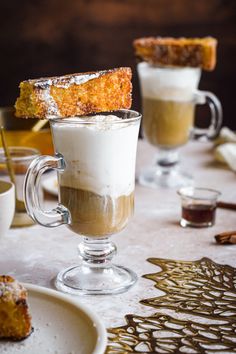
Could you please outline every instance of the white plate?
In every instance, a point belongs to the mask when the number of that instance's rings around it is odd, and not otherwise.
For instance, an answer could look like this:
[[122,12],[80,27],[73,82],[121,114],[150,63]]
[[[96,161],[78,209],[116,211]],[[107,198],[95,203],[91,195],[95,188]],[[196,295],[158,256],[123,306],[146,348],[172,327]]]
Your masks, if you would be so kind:
[[54,174],[52,174],[48,176],[44,176],[44,177],[41,182],[43,189],[50,194],[57,196],[58,194],[58,187],[57,176]]
[[0,342],[0,353],[15,354],[103,354],[105,350],[107,341],[107,337],[105,328],[98,316],[85,306],[81,304],[78,300],[70,297],[57,291],[29,284],[24,284],[28,290],[30,311],[32,316],[32,322],[34,329],[33,333],[29,337],[24,340],[19,342],[3,341]]

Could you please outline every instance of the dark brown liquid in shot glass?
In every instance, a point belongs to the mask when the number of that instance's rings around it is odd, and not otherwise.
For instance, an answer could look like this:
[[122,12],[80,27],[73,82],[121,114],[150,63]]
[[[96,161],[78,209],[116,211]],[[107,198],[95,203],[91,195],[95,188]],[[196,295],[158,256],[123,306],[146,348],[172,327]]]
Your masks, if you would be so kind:
[[214,224],[215,220],[215,218],[216,206],[201,204],[192,204],[182,208],[182,218],[189,222],[189,223],[198,224]]

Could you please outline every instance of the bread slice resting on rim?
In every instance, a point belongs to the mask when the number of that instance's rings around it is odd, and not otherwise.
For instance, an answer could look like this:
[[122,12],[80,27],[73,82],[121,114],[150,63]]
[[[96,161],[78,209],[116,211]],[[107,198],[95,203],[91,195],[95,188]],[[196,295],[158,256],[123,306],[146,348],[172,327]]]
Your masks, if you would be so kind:
[[194,38],[187,38],[157,37],[145,37],[134,40],[133,44],[135,52],[137,58],[155,65],[165,66],[188,67],[198,67],[210,71],[214,69],[216,64],[216,53],[217,41],[214,37]]
[[43,119],[53,117],[69,117],[109,111],[114,111],[120,109],[129,109],[131,105],[131,96],[132,86],[131,82],[132,72],[129,67],[122,67],[113,69],[101,71],[74,74],[62,76],[27,80],[20,83],[20,95],[15,104],[15,113],[16,117],[27,118],[39,118]]

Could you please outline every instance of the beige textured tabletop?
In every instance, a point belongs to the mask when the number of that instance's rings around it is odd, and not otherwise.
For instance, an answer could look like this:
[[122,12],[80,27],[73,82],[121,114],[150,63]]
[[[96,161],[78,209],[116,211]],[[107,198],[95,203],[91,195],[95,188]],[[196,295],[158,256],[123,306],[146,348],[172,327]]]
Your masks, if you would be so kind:
[[[166,258],[176,260],[197,260],[203,257],[207,257],[221,264],[227,264],[236,267],[236,245],[222,246],[215,243],[214,234],[228,230],[236,229],[236,211],[217,210],[216,223],[214,227],[200,229],[190,228],[183,229],[179,226],[180,212],[180,200],[174,189],[149,189],[136,184],[135,214],[127,228],[119,234],[112,237],[118,248],[118,253],[115,259],[116,263],[130,267],[138,274],[139,279],[135,286],[126,293],[113,296],[100,296],[80,297],[80,300],[88,305],[100,315],[108,328],[124,324],[124,315],[130,313],[145,315],[151,314],[154,309],[140,305],[139,300],[156,296],[163,293],[154,287],[152,282],[140,276],[157,271],[157,267],[146,261],[148,257]],[[53,280],[59,270],[77,262],[77,244],[81,240],[64,226],[57,228],[49,229],[37,225],[26,228],[10,229],[7,235],[0,239],[1,254],[0,259],[0,273],[12,275],[21,281],[53,288]],[[204,142],[193,142],[181,149],[181,161],[182,167],[194,174],[195,185],[214,188],[220,190],[224,201],[236,201],[236,178],[234,173],[226,168],[214,162],[212,144]],[[137,173],[154,158],[156,150],[141,140],[138,147],[137,162]],[[49,201],[50,205],[56,203],[56,201]]]

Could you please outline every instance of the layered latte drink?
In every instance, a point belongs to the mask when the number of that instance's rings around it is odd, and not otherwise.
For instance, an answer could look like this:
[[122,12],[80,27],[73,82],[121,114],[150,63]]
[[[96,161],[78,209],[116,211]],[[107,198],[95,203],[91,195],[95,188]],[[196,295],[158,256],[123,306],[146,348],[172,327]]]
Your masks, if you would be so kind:
[[198,86],[200,78],[201,72],[200,68],[164,68],[153,66],[145,62],[141,62],[138,66],[142,95],[143,107],[143,127],[145,138],[152,144],[164,148],[174,148],[186,144],[189,139],[194,123],[195,104],[194,99],[194,93]]
[[56,152],[62,154],[66,165],[64,172],[59,174],[60,203],[64,205],[70,212],[70,221],[69,228],[77,234],[94,237],[101,237],[118,232],[125,227],[129,219],[133,212],[134,204],[134,181],[137,138],[139,129],[139,122],[137,121],[126,123],[124,119],[112,114],[104,115],[106,114],[79,118],[70,118],[70,122],[66,124],[57,124],[52,122],[53,128],[53,137]]
[[[116,252],[116,245],[109,240],[111,235],[123,229],[127,224],[134,208],[135,166],[136,152],[141,115],[137,112],[130,109],[132,101],[132,70],[128,67],[117,68],[94,72],[80,73],[25,81],[21,83],[21,93],[16,104],[17,117],[49,118],[53,141],[55,156],[40,156],[33,161],[26,174],[24,189],[27,212],[39,224],[49,227],[56,227],[62,225],[66,225],[83,239],[78,246],[78,251],[80,258],[79,264],[60,271],[56,278],[55,285],[59,290],[73,294],[88,295],[104,295],[121,293],[129,289],[137,280],[136,274],[131,270],[123,266],[113,265],[111,261]],[[38,193],[38,186],[41,174],[50,168],[58,171],[59,202],[55,208],[46,211],[41,208]]]

